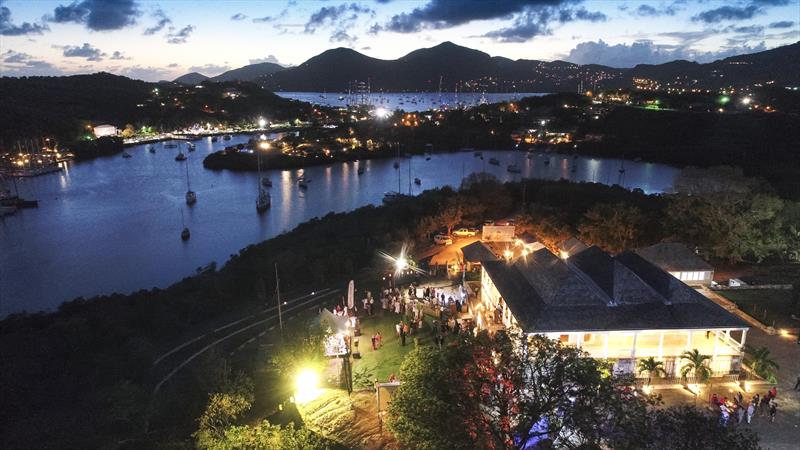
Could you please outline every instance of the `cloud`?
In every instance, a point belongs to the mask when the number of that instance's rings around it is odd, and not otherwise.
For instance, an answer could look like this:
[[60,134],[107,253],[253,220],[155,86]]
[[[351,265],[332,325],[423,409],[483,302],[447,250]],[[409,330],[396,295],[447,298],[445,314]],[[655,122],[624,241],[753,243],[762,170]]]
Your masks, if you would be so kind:
[[63,57],[80,58],[84,58],[88,61],[100,61],[107,55],[99,49],[87,43],[85,43],[81,46],[63,46],[57,47],[63,49]]
[[272,63],[284,66],[286,65],[282,63],[277,59],[278,58],[274,55],[271,54],[264,58],[260,58],[250,59],[248,64],[270,63]]
[[622,44],[610,45],[599,39],[597,42],[591,41],[579,43],[564,59],[577,64],[599,64],[621,68],[632,67],[638,64],[659,64],[676,60],[686,60],[704,63],[732,56],[766,50],[764,41],[755,46],[743,45],[724,47],[718,51],[708,52],[697,51],[686,45],[658,45],[648,40],[637,41],[630,44]]
[[305,33],[314,33],[317,28],[330,24],[336,23],[341,29],[356,20],[360,14],[369,14],[374,15],[374,11],[371,8],[354,3],[344,3],[337,6],[325,6],[314,12],[309,18],[305,26]]
[[661,8],[656,8],[651,5],[647,4],[641,4],[636,10],[632,11],[632,13],[639,16],[648,17],[656,17],[665,15],[674,16],[676,12],[676,9],[674,5],[669,5],[665,7]]
[[3,1],[0,0],[0,35],[7,36],[17,36],[33,34],[41,34],[49,29],[46,24],[41,24],[25,22],[18,25],[16,25],[12,22],[10,9],[2,5]]
[[761,12],[763,10],[759,6],[754,4],[742,7],[730,6],[724,6],[714,9],[704,11],[693,17],[692,18],[693,21],[699,21],[707,23],[716,23],[728,20],[741,20],[750,19]]
[[248,16],[242,13],[236,13],[230,17],[231,20],[236,21],[241,21],[247,19]]
[[112,60],[129,60],[132,58],[124,56],[124,54],[120,51],[114,51],[110,57],[109,59]]
[[351,46],[354,45],[358,38],[349,34],[343,29],[339,29],[334,32],[329,38],[330,42],[341,43],[345,43]]
[[217,65],[212,63],[199,66],[193,66],[189,67],[189,72],[198,72],[204,74],[208,76],[212,76],[217,75],[230,69],[230,66],[226,65]]
[[157,9],[152,13],[152,17],[158,19],[155,25],[151,27],[145,29],[143,33],[145,35],[151,35],[155,34],[159,32],[172,23],[172,21],[166,14],[163,10]]
[[750,0],[745,3],[738,6],[725,5],[717,8],[704,11],[692,17],[693,21],[708,23],[718,23],[724,21],[746,20],[765,13],[767,8],[777,6],[784,6],[789,4],[793,0]]
[[269,23],[284,17],[288,14],[288,7],[276,15],[272,16],[265,16],[251,19],[253,23]]
[[146,81],[157,81],[170,78],[174,74],[170,71],[160,67],[134,65],[129,67],[124,67],[117,69],[118,74],[129,77],[129,78],[138,79]]
[[176,68],[180,66],[176,63],[171,63],[166,67],[171,68]]
[[75,1],[68,5],[60,5],[55,8],[52,16],[46,19],[58,23],[79,23],[94,31],[100,31],[117,30],[136,23],[136,19],[141,15],[138,2],[134,0],[84,0],[79,2]]
[[523,13],[516,16],[511,26],[488,32],[482,36],[502,42],[525,42],[536,36],[543,35],[548,35],[552,33],[551,24],[556,23],[566,23],[574,21],[586,21],[595,22],[607,20],[607,16],[600,12],[590,12],[584,8],[574,9],[557,6],[546,5],[533,8],[528,8]]
[[195,29],[194,25],[187,25],[176,32],[172,32],[167,35],[167,42],[171,44],[182,44],[187,42],[187,40]]
[[777,22],[773,22],[768,25],[769,28],[773,29],[790,28],[794,27],[795,23],[794,21],[779,21]]
[[36,59],[30,55],[25,53],[9,50],[4,53],[0,54],[0,59],[3,63],[0,75],[5,76],[32,76],[61,75],[62,71],[50,63],[45,61]]

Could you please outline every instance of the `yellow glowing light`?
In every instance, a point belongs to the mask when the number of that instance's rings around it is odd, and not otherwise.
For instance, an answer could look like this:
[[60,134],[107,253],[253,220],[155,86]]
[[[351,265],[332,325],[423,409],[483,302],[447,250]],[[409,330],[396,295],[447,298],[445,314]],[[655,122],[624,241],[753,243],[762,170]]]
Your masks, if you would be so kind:
[[266,150],[270,148],[270,144],[267,142],[261,142],[259,145],[260,148],[264,150]]
[[397,259],[396,264],[397,271],[402,271],[408,268],[408,262],[406,258],[402,256]]
[[648,395],[652,394],[653,389],[652,388],[651,386],[647,385],[648,386],[643,386],[642,389],[643,392]]
[[319,384],[319,378],[317,373],[311,369],[304,369],[299,372],[295,381],[295,401],[298,403],[306,403],[318,397],[320,393]]

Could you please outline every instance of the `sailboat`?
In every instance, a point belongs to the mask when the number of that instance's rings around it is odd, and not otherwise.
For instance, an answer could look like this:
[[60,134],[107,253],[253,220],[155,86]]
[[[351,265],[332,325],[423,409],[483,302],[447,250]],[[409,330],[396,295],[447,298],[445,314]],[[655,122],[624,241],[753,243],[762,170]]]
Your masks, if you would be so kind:
[[187,158],[186,154],[183,153],[182,150],[179,149],[179,151],[175,158],[176,161],[185,161]]
[[258,170],[259,178],[260,182],[258,188],[258,195],[256,201],[256,209],[258,213],[262,213],[266,211],[271,205],[271,198],[270,194],[265,191],[262,186],[263,184],[264,178],[261,177],[260,152],[258,155]]
[[189,239],[191,235],[189,228],[185,226],[183,211],[183,209],[181,209],[181,214],[182,230],[180,236],[183,241],[185,241]]
[[188,163],[186,167],[187,191],[185,195],[185,200],[187,205],[191,206],[197,202],[197,197],[195,192],[191,190],[189,176]]

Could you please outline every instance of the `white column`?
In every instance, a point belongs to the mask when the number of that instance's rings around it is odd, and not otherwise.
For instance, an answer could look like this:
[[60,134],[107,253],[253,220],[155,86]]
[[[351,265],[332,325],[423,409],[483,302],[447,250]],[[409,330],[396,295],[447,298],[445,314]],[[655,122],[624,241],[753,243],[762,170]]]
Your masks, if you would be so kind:
[[664,331],[662,330],[659,335],[658,357],[659,360],[663,360],[663,351],[664,335]]
[[740,344],[740,352],[743,347],[744,347],[746,340],[748,329],[743,329],[742,332],[742,336]]
[[692,330],[688,330],[687,349],[690,350],[692,349]]
[[605,334],[604,332],[604,358],[607,359],[609,358],[609,340],[610,332],[606,332]]
[[583,339],[583,333],[578,333],[576,339],[576,348],[581,349],[582,349]]
[[634,359],[635,359],[636,351],[636,345],[638,332],[634,332],[632,349],[631,350],[630,357]]

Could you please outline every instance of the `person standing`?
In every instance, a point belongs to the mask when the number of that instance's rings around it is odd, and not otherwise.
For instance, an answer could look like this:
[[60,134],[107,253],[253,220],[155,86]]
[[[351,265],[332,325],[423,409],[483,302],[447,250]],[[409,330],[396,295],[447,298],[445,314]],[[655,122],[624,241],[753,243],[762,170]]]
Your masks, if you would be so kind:
[[774,423],[777,412],[777,404],[775,400],[771,400],[773,401],[770,401],[769,414],[769,419],[770,423]]
[[751,400],[747,408],[747,416],[746,421],[747,419],[747,424],[750,424],[753,416],[755,412],[755,400]]
[[400,325],[400,334],[401,346],[405,346],[406,344],[406,331],[405,333],[406,328],[404,325]]
[[739,403],[736,410],[737,418],[737,424],[741,424],[744,420],[745,414],[745,408],[743,404]]

